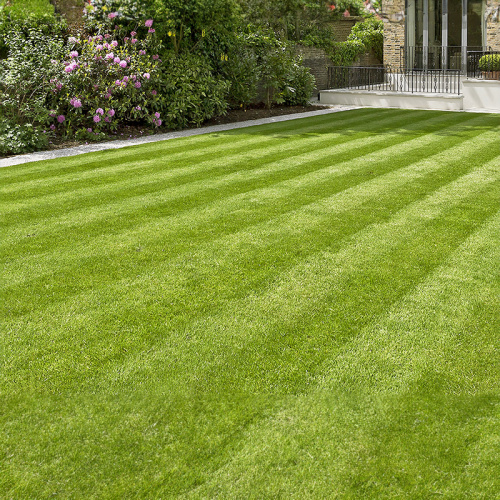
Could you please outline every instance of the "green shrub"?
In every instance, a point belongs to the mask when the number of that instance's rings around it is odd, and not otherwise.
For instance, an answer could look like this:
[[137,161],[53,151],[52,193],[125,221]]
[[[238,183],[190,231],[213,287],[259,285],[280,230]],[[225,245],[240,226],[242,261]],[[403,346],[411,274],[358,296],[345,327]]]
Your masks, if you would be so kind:
[[22,125],[28,123],[43,124],[47,122],[49,114],[47,110],[48,100],[51,90],[50,80],[56,76],[57,70],[53,62],[64,54],[64,44],[61,37],[45,34],[41,31],[36,29],[30,29],[27,34],[18,30],[11,31],[6,38],[9,55],[7,59],[0,62],[0,115],[10,123]]
[[70,134],[82,129],[92,129],[94,133],[115,130],[120,122],[146,122],[158,127],[162,124],[157,106],[157,90],[155,86],[158,81],[160,60],[158,55],[154,54],[155,44],[153,32],[142,38],[135,32],[125,39],[118,41],[116,30],[83,39],[70,37],[62,58],[54,62],[56,74],[50,81],[52,98],[50,102],[52,125],[65,134]]
[[335,43],[332,51],[327,53],[336,65],[343,66],[349,66],[361,55],[371,49],[373,49],[377,58],[381,61],[383,60],[383,21],[371,18],[362,22],[356,23],[353,27],[346,41]]
[[46,17],[50,17],[54,18],[55,14],[54,7],[49,0],[11,0],[9,3],[5,3],[4,8],[4,12],[13,20],[23,20],[29,18],[36,18],[41,19]]
[[106,30],[110,31],[116,26],[122,27],[122,31],[137,31],[139,25],[143,26],[143,21],[151,17],[153,10],[153,6],[154,0],[94,0],[85,3],[84,14],[84,19],[86,27],[89,31]]
[[7,58],[7,39],[12,31],[20,32],[29,37],[30,30],[35,30],[40,31],[46,35],[60,36],[65,32],[67,25],[65,21],[59,17],[55,15],[53,5],[47,0],[33,1],[35,0],[17,1],[7,5],[0,5],[0,59]]
[[257,56],[252,48],[246,45],[243,37],[238,35],[238,39],[228,52],[228,60],[225,66],[224,75],[230,84],[228,99],[231,106],[236,107],[246,107],[255,101],[258,95],[259,71]]
[[364,4],[363,0],[337,0],[331,3],[336,6],[331,12],[331,16],[336,19],[342,18],[345,11],[347,10],[351,16],[363,16],[367,14]]
[[292,64],[288,72],[286,85],[283,94],[285,104],[290,105],[307,105],[310,101],[313,90],[314,90],[315,80],[314,76],[310,73],[309,69],[303,66],[300,59],[296,59]]
[[480,58],[478,64],[480,70],[485,72],[490,71],[500,71],[500,54],[488,54],[490,55],[485,55]]
[[371,17],[363,22],[359,22],[354,25],[348,37],[347,41],[360,41],[364,46],[366,50],[374,49],[373,50],[377,58],[381,61],[383,60],[383,39],[384,41],[383,25],[382,21]]
[[44,149],[48,146],[49,136],[43,131],[41,126],[35,126],[30,123],[21,125],[0,120],[0,155],[21,154]]
[[172,54],[164,63],[160,90],[161,97],[159,102],[167,127],[174,129],[185,128],[192,125],[199,126],[205,121],[215,116],[219,116],[225,113],[228,107],[227,95],[230,87],[229,82],[221,78],[217,78],[212,72],[209,60],[201,56],[188,53],[176,56]]

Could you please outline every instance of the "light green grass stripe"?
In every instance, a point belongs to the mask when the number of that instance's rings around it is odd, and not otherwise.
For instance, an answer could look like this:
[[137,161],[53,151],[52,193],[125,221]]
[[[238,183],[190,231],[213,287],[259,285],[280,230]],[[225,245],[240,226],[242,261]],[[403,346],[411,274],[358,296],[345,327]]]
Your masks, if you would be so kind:
[[[115,312],[113,316],[127,318],[133,309],[142,310],[154,305],[160,296],[160,303],[169,304],[169,309],[176,304],[182,308],[185,301],[189,301],[192,312],[195,316],[200,306],[196,298],[188,291],[195,282],[190,280],[196,279],[198,292],[207,303],[218,302],[225,307],[231,302],[232,279],[242,280],[244,274],[238,269],[245,261],[240,264],[237,257],[245,247],[245,260],[252,261],[252,252],[257,256],[264,252],[268,253],[274,247],[278,250],[283,247],[282,238],[289,239],[295,227],[300,237],[300,228],[296,220],[292,220],[289,225],[282,219],[233,235],[218,241],[218,248],[225,249],[223,253],[210,245],[205,248],[196,248],[196,253],[182,256],[175,261],[158,262],[148,275],[146,271],[137,279],[130,277],[109,285],[104,296],[95,290],[66,301],[65,314],[66,319],[60,318],[59,305],[47,306],[42,316],[32,317],[30,330],[39,330],[50,332],[50,338],[45,339],[35,351],[33,344],[25,347],[30,350],[24,352],[20,345],[16,347],[19,353],[19,362],[26,367],[30,378],[37,373],[37,366],[42,368],[47,362],[47,357],[57,357],[58,344],[74,332],[86,333],[86,341],[90,345],[98,339],[89,337],[101,332],[100,326],[93,334],[85,325],[89,322],[105,327],[103,321],[108,322],[107,307],[111,307]],[[109,344],[105,351],[101,351],[98,358],[84,360],[78,355],[70,364],[74,364],[74,369],[88,375],[88,368],[97,369],[96,362],[108,356],[112,359],[122,347],[122,339],[114,337],[117,345]],[[341,193],[335,203],[331,204],[330,213],[347,211],[366,200],[349,193]],[[209,276],[202,274],[204,269],[213,269],[215,262],[219,273],[226,269],[234,274],[227,285],[223,284],[225,274],[221,275],[220,280],[211,285],[211,289],[206,289],[204,284]],[[130,350],[137,341],[140,345],[150,342],[150,333],[126,329],[127,335],[126,343]],[[471,182],[470,190],[464,188],[472,173],[459,182],[467,198],[473,198],[477,190],[482,189],[484,179],[480,178],[481,182]],[[237,317],[249,311],[248,298],[236,300],[230,310],[239,310]],[[67,361],[59,366],[59,361],[54,360],[55,364],[50,367],[55,373],[68,367]],[[166,325],[160,323],[154,326],[158,329],[157,334],[165,335],[170,328]],[[457,190],[453,190],[446,203],[459,202]],[[380,191],[390,189],[390,183],[377,179]],[[285,310],[292,310],[300,315],[301,309],[293,301]],[[189,314],[175,319],[174,327],[181,326],[184,320],[189,319]],[[278,288],[275,293],[286,302],[291,297]],[[316,225],[323,224],[329,213],[317,215]],[[491,176],[491,165],[487,165],[479,172],[484,176]],[[384,248],[389,248],[388,242],[389,234],[379,239]],[[128,301],[125,305],[121,303],[122,290],[127,290]],[[203,352],[203,346],[194,341],[192,345],[198,353]],[[269,319],[269,325],[274,325],[275,313],[278,313],[279,306]],[[376,196],[377,191],[366,189],[366,196]],[[424,216],[419,218],[419,226],[424,225],[428,219]],[[315,276],[321,289],[325,281],[319,276]],[[422,202],[418,202],[417,213],[423,214]],[[296,301],[305,299],[301,292],[297,291]],[[12,325],[12,332],[17,332],[19,326],[15,321]],[[371,233],[378,225],[371,225],[365,230]],[[267,296],[263,301],[267,306],[273,301]],[[195,327],[195,333],[189,334],[196,338],[201,333]],[[452,190],[450,186],[446,186],[437,192]],[[11,339],[14,345],[19,340],[24,344],[24,339]],[[314,302],[308,302],[308,307],[314,310]],[[232,316],[224,320],[233,325]],[[28,357],[34,358],[33,363],[26,363]],[[314,227],[314,218],[310,220],[310,228]],[[186,335],[180,330],[174,335]],[[190,271],[190,262],[196,263]],[[409,222],[405,216],[403,225]],[[203,334],[201,344],[205,342]],[[294,279],[295,284],[301,279]],[[229,289],[223,293],[224,288]],[[217,297],[222,294],[222,299]]]
[[[194,402],[193,407],[189,406],[189,414],[187,415],[181,411],[177,414],[175,410],[187,409],[177,407],[173,394],[168,392],[168,386],[153,379],[148,382],[165,395],[161,405],[152,394],[147,399],[149,409],[153,403],[153,409],[149,412],[139,402],[134,405],[126,400],[118,403],[110,396],[106,397],[101,394],[96,400],[101,402],[95,405],[90,404],[83,408],[75,408],[70,401],[71,412],[61,417],[61,425],[51,427],[49,434],[50,438],[61,444],[58,448],[50,450],[52,454],[51,459],[47,460],[47,449],[42,445],[47,441],[42,439],[34,442],[42,446],[44,459],[42,464],[45,468],[44,475],[54,481],[56,477],[63,492],[65,486],[60,484],[64,479],[64,473],[61,477],[61,464],[81,463],[85,457],[93,456],[95,460],[88,476],[84,474],[85,480],[79,487],[91,488],[100,483],[100,474],[96,472],[95,461],[99,463],[107,458],[102,449],[110,447],[112,453],[116,453],[121,462],[119,466],[106,469],[108,477],[134,477],[134,468],[129,469],[130,465],[126,457],[129,446],[134,446],[133,460],[137,459],[137,454],[142,452],[152,460],[148,468],[159,473],[148,476],[147,481],[154,491],[176,493],[180,493],[191,484],[191,486],[199,485],[203,478],[208,479],[214,475],[212,467],[218,463],[219,458],[240,456],[236,450],[241,449],[241,445],[233,442],[236,438],[233,433],[229,439],[227,425],[238,436],[245,423],[237,419],[235,424],[227,414],[228,412],[224,406],[215,408],[219,409],[219,413],[203,413],[204,403],[200,400],[211,391],[217,395],[217,378],[210,378],[211,387],[209,392],[204,384],[197,384],[199,391],[188,392],[189,384],[179,384],[175,389],[180,392],[184,391],[185,397]],[[305,425],[300,428],[309,430],[302,438],[305,439],[316,436],[312,429],[322,429],[329,425],[331,429],[331,434],[320,434],[316,449],[321,448],[321,443],[330,436],[341,431],[345,437],[351,437],[350,431],[354,432],[357,438],[367,437],[367,440],[362,439],[352,442],[358,446],[349,446],[350,442],[344,443],[341,449],[355,452],[348,457],[358,457],[363,458],[363,452],[370,443],[368,439],[370,430],[377,428],[385,430],[384,419],[373,419],[366,416],[380,415],[386,417],[385,422],[390,422],[394,414],[401,414],[401,407],[408,407],[411,401],[395,402],[391,405],[385,401],[373,403],[369,398],[363,400],[358,396],[354,402],[351,396],[343,400],[339,397],[333,400],[333,407],[346,406],[346,401],[350,401],[356,411],[343,411],[332,415],[329,407],[322,407],[320,403],[313,405],[317,417],[305,424],[311,424],[310,428]],[[110,494],[109,496],[116,496],[116,491],[126,492],[130,493],[130,488],[134,488],[128,480],[124,480],[124,482],[118,481],[109,486],[115,495]],[[357,257],[366,263],[370,261],[365,247],[354,249],[355,245],[351,245],[353,257]],[[91,436],[101,435],[99,429],[110,429],[105,447],[92,440]],[[279,439],[267,441],[268,445],[264,447],[264,451],[276,450],[277,455],[288,449],[278,445]],[[266,454],[262,461],[247,469],[244,474],[250,474],[253,470],[257,473],[267,468],[261,465],[266,463]],[[368,420],[370,425],[365,432],[360,435],[359,426],[362,414]],[[262,452],[263,448],[258,446],[260,434],[256,432],[246,433],[256,440],[256,453]],[[203,454],[204,459],[200,462],[194,456],[189,454],[188,449],[195,443],[196,456]],[[90,437],[79,447],[75,446],[75,433],[79,439],[82,435]],[[130,388],[125,385],[115,389],[117,394],[130,394]],[[146,389],[147,385],[141,384],[141,379],[134,379],[134,390]],[[58,414],[58,405],[63,403],[54,402],[52,408],[49,404],[47,411],[50,416],[55,410]],[[48,419],[42,413],[41,417],[40,428],[46,429]],[[195,478],[183,475],[196,466],[197,473]],[[322,416],[326,414],[333,416],[326,422],[319,420],[318,415]],[[474,404],[471,408],[476,408],[473,412],[467,411],[468,415],[478,416],[477,409],[478,405]],[[414,401],[414,408],[418,411],[421,418],[424,408],[419,407]],[[160,420],[157,432],[153,427],[150,432],[149,427]],[[35,464],[41,452],[35,452],[32,459]],[[303,455],[283,454],[296,460]],[[444,212],[436,213],[438,219],[447,212],[446,207],[442,207]],[[296,479],[300,485],[303,479],[299,473],[299,477],[293,475],[292,479]],[[159,450],[158,443],[162,443],[160,449],[165,451],[151,454],[154,449]],[[352,463],[347,459],[343,466],[352,468]],[[227,327],[218,331],[222,335],[227,334]],[[222,385],[219,395],[221,399],[225,393]],[[263,484],[262,488],[269,488],[269,482],[255,484]],[[308,285],[310,281],[298,284],[301,288]],[[113,391],[112,387],[106,386],[106,394]],[[178,474],[185,478],[186,483],[181,480],[177,481]],[[191,436],[192,441],[182,432],[182,428]],[[400,241],[390,242],[396,247],[400,246]],[[275,394],[271,396],[274,401],[279,400],[279,396]],[[423,229],[417,227],[413,233],[420,233]],[[193,340],[181,337],[184,343],[193,341]],[[257,321],[256,316],[248,316],[249,320]],[[237,399],[235,404],[244,404],[243,400]],[[359,293],[352,289],[351,296],[353,297]],[[347,487],[350,483],[345,479],[342,484]],[[325,273],[325,269],[317,269],[317,273]],[[316,465],[321,466],[324,462],[316,460]],[[381,263],[386,260],[387,255],[382,255]],[[267,335],[265,345],[269,342],[271,335]],[[229,346],[225,353],[233,353]],[[414,240],[410,238],[407,245],[411,245]],[[225,427],[224,415],[229,421]],[[214,354],[219,346],[216,344],[213,350]],[[303,469],[309,471],[312,466],[312,461],[308,468]],[[402,223],[404,228],[408,228],[409,224]],[[457,192],[450,194],[453,200]],[[468,203],[468,208],[472,211],[472,204]],[[268,347],[268,355],[274,354]],[[227,455],[223,454],[226,448],[229,448]],[[266,376],[268,371],[263,371],[261,375]],[[304,296],[307,296],[307,292],[312,290],[304,290]],[[438,417],[439,415],[430,414],[429,417]],[[424,453],[426,448],[416,450]],[[340,441],[333,439],[332,445]],[[76,452],[77,449],[82,450],[81,455]],[[45,484],[40,484],[40,488],[46,488]],[[172,405],[174,409],[173,415],[170,411]],[[109,425],[116,418],[115,425]],[[265,421],[258,427],[265,427]],[[325,481],[333,478],[327,475]],[[203,354],[198,353],[197,361]],[[438,200],[434,200],[435,205],[439,205]],[[150,352],[148,356],[154,356],[154,352]],[[141,451],[137,451],[137,446],[141,446]],[[234,370],[229,376],[237,374]],[[352,267],[356,266],[356,262],[352,262]],[[309,280],[313,281],[315,277],[311,276]],[[439,418],[433,418],[433,421],[439,421]],[[440,247],[435,251],[440,254]],[[36,413],[37,410],[32,410],[31,414]],[[319,266],[325,263],[324,258]],[[291,424],[290,420],[287,420],[287,425]],[[456,438],[457,434],[453,434],[452,438]],[[330,464],[327,460],[325,468]],[[343,423],[351,422],[350,426]],[[231,365],[226,365],[228,371]],[[210,405],[205,411],[210,411]],[[215,447],[209,444],[217,443]],[[161,367],[165,371],[165,364]],[[72,394],[73,401],[76,394]],[[80,404],[86,400],[79,400]],[[236,480],[233,484],[240,484]],[[447,238],[441,234],[442,239]],[[409,430],[411,433],[411,420]],[[383,246],[382,242],[377,247]],[[313,319],[312,314],[307,314]],[[227,341],[227,336],[222,342]],[[166,358],[168,363],[171,358]],[[296,447],[291,450],[296,452]],[[250,323],[250,327],[256,327]],[[300,330],[295,334],[301,334]],[[454,442],[451,438],[448,442]],[[64,451],[61,455],[61,447]],[[64,466],[63,471],[68,469]],[[313,322],[310,326],[315,326]],[[310,333],[314,333],[311,328]],[[310,399],[308,404],[312,404]],[[330,488],[332,483],[329,481]],[[310,313],[314,313],[313,309]],[[100,413],[104,409],[104,413]]]
[[[41,189],[47,190],[49,178],[58,181],[50,185],[53,190],[78,188],[83,181],[91,179],[95,182],[108,182],[131,176],[137,177],[141,171],[162,170],[166,164],[170,170],[178,166],[194,165],[211,157],[215,154],[219,156],[252,150],[255,145],[260,149],[284,138],[282,134],[296,133],[316,135],[318,133],[345,133],[345,129],[366,122],[365,116],[352,116],[348,115],[336,120],[327,116],[319,117],[309,124],[310,118],[301,119],[292,130],[290,124],[283,125],[267,135],[250,133],[248,129],[177,139],[151,144],[130,147],[125,150],[113,150],[78,156],[79,161],[69,158],[47,161],[40,173],[45,174],[49,171],[52,175],[31,179],[40,170],[40,166],[33,172],[24,172],[25,166],[16,168],[22,169],[23,179],[12,183],[12,169],[2,169],[0,177],[3,184],[0,194],[4,197],[9,194],[37,195]],[[421,113],[414,113],[406,118],[411,119],[421,117]],[[55,170],[50,168],[54,162],[59,167]]]
[[[187,183],[197,180],[196,173],[202,181],[208,177],[215,177],[217,173],[223,175],[236,169],[249,169],[283,158],[288,158],[322,149],[327,145],[331,147],[340,146],[345,152],[351,146],[353,154],[358,142],[370,136],[370,132],[348,136],[344,134],[325,134],[305,137],[301,134],[295,134],[286,141],[279,139],[277,144],[264,146],[257,142],[244,151],[241,149],[225,154],[210,155],[208,160],[191,162],[182,157],[177,163],[172,161],[171,156],[164,152],[161,159],[148,159],[141,162],[141,175],[134,171],[130,174],[117,176],[115,181],[111,182],[105,177],[87,184],[77,178],[67,186],[62,183],[63,192],[58,192],[60,188],[59,180],[49,185],[49,193],[45,194],[45,190],[40,186],[30,187],[30,193],[21,190],[11,193],[15,198],[4,195],[3,210],[6,216],[24,209],[28,209],[26,215],[22,212],[16,216],[25,217],[32,212],[36,214],[40,212],[40,206],[48,203],[54,212],[71,209],[75,205],[81,206],[84,200],[95,205],[96,197],[102,204],[113,200],[126,189],[132,197],[136,192],[140,197],[152,189],[157,191],[175,186],[179,183]],[[439,123],[456,122],[446,115],[437,119],[425,120],[426,124],[433,125],[435,120]],[[398,123],[391,116],[390,121],[396,129]],[[96,182],[104,182],[104,186],[96,186]],[[52,186],[56,187],[56,193],[51,193]],[[410,127],[420,128],[417,122]],[[67,202],[58,207],[61,202]],[[399,123],[404,124],[402,118]],[[141,191],[142,186],[145,190]]]
[[[301,119],[294,125],[288,122],[279,123],[268,133],[265,125],[255,126],[235,130],[156,142],[113,150],[108,150],[76,156],[38,162],[15,167],[4,168],[0,173],[0,178],[6,190],[12,184],[21,187],[44,186],[49,179],[59,179],[67,183],[73,181],[77,172],[84,179],[109,175],[114,176],[116,172],[124,175],[134,170],[142,170],[143,164],[149,160],[160,164],[165,154],[178,159],[189,159],[195,162],[220,150],[227,151],[248,147],[243,142],[249,146],[253,143],[273,142],[282,135],[281,139],[292,131],[299,129],[307,133],[314,133],[316,127],[333,131],[363,123],[366,119],[364,114],[345,112],[334,121],[329,115]],[[414,113],[417,118],[422,113]],[[387,113],[380,113],[382,117]]]
[[[357,390],[369,387],[372,394],[380,392],[404,392],[416,389],[420,386],[432,386],[439,381],[439,390],[449,394],[462,394],[473,395],[479,393],[500,392],[500,354],[496,342],[500,324],[499,318],[494,314],[500,290],[500,249],[499,245],[500,211],[469,237],[449,259],[413,290],[396,303],[383,316],[361,332],[359,336],[344,346],[339,354],[324,367],[320,385],[326,389],[335,387],[343,391]],[[471,326],[485,315],[493,321],[471,332]]]
[[[57,248],[53,255],[37,260],[37,273],[27,271],[26,262],[24,258],[17,261],[19,271],[9,279],[9,285],[3,292],[8,296],[13,298],[16,294],[15,287],[20,285],[19,280],[30,281],[42,279],[43,269],[51,269],[44,279],[44,283],[54,283],[58,276],[71,290],[71,283],[78,283],[79,291],[83,287],[91,287],[97,279],[102,285],[110,280],[115,281],[118,275],[111,270],[115,268],[120,269],[119,275],[124,275],[128,266],[124,267],[120,260],[120,256],[124,251],[128,254],[134,248],[132,244],[144,245],[150,254],[154,253],[170,260],[179,252],[185,252],[189,247],[190,238],[196,237],[198,246],[207,239],[212,240],[222,231],[211,231],[207,233],[203,226],[199,227],[196,218],[186,217],[179,220],[178,218],[172,220],[167,229],[162,230],[160,226],[153,228],[150,232],[143,229],[138,233],[125,234],[120,240],[114,238],[106,244],[105,237],[91,246],[86,242],[67,256],[60,253],[61,249]],[[260,216],[256,222],[255,215],[248,211],[256,208],[254,203],[243,212],[240,211],[238,220],[232,220],[232,227],[224,227],[223,233],[228,233],[241,228],[242,223],[247,226],[263,222]],[[87,276],[82,275],[80,268],[90,265],[94,267],[99,260],[108,267],[104,273]],[[268,190],[265,194],[269,199],[270,203],[284,204],[289,195],[283,196]],[[225,211],[229,210],[230,214],[235,214],[231,207],[223,206],[215,213],[214,219],[220,219],[229,216]],[[384,196],[387,185],[383,178],[379,185],[380,192],[377,197]],[[400,189],[408,182],[413,182],[420,177],[416,176],[412,181],[412,177],[403,179],[403,183],[396,186],[392,189]],[[303,212],[296,207],[289,206],[287,212],[294,209],[299,220]],[[311,207],[306,213],[314,209],[314,205],[309,204],[314,200],[307,196],[306,203]],[[294,222],[298,226],[290,229],[290,234],[295,234],[297,229],[302,227],[302,224]],[[92,265],[87,259],[94,254],[93,259],[99,259]],[[315,183],[314,186],[325,195],[324,191],[319,189],[321,183]],[[113,254],[119,266],[117,267],[111,260]],[[323,212],[322,204],[318,203],[319,212]],[[54,274],[53,268],[57,263],[58,272]],[[469,154],[475,157],[476,153],[472,149]],[[198,237],[200,230],[204,234],[203,238]],[[31,307],[35,307],[38,300],[34,300]],[[166,246],[169,254],[162,253]],[[8,263],[5,268],[10,268],[14,264]],[[201,213],[202,223],[206,214]],[[291,184],[300,184],[297,180]],[[468,150],[467,144],[462,149]],[[367,200],[371,196],[368,191]],[[326,201],[327,206],[332,202]],[[274,212],[269,215],[277,216]],[[46,261],[46,268],[42,263]],[[68,256],[70,260],[68,269]],[[165,246],[165,241],[170,241]],[[298,195],[301,191],[295,191]],[[292,196],[294,191],[289,192]],[[152,240],[150,234],[154,235]],[[264,200],[261,195],[260,200]],[[234,215],[229,218],[234,219]],[[333,171],[332,175],[336,175]]]
[[[155,192],[147,196],[136,196],[127,200],[127,204],[123,205],[123,200],[118,200],[104,211],[94,213],[90,218],[85,215],[91,212],[91,208],[69,213],[61,217],[52,216],[50,222],[45,224],[46,232],[37,232],[37,240],[33,241],[25,236],[33,232],[33,223],[17,224],[15,234],[5,231],[3,244],[18,255],[23,251],[22,247],[14,246],[17,238],[21,240],[20,245],[28,244],[32,255],[34,246],[42,237],[49,237],[52,246],[58,242],[57,235],[69,244],[74,245],[74,241],[66,239],[68,227],[81,226],[83,221],[92,232],[92,225],[103,219],[108,227],[112,222],[127,226],[133,225],[133,218],[120,219],[126,214],[144,218],[144,208],[152,210],[159,205],[168,207],[168,203],[178,200],[183,210],[191,208],[186,203],[187,197],[200,193],[200,199],[203,204],[223,196],[222,188],[229,187],[229,195],[235,196],[231,185],[234,181],[239,184],[246,183],[251,187],[260,176],[275,175],[280,172],[287,172],[303,165],[309,170],[323,167],[323,163],[329,165],[344,160],[339,166],[347,174],[356,166],[364,167],[365,162],[377,162],[386,163],[385,152],[395,161],[403,155],[405,156],[411,151],[424,154],[433,154],[432,143],[437,150],[441,141],[439,136],[430,138],[427,136],[414,138],[405,136],[405,151],[401,153],[401,137],[396,133],[394,137],[395,145],[388,141],[383,141],[384,148],[372,153],[372,148],[379,143],[375,140],[363,140],[358,159],[354,155],[354,148],[350,144],[336,146],[332,153],[328,146],[313,152],[299,155],[269,164],[251,171],[235,172],[208,182],[206,180],[196,181],[184,186],[176,186],[175,190]],[[446,143],[450,149],[458,139],[454,137]],[[201,195],[211,188],[211,197]],[[418,151],[425,140],[427,147]],[[194,202],[197,209],[202,210],[198,202]],[[43,251],[43,247],[35,249],[37,253]],[[331,176],[331,169],[326,171],[326,175]],[[102,225],[96,230],[102,234]],[[86,232],[80,229],[80,235],[84,236]],[[174,209],[167,209],[167,213],[173,213]],[[276,182],[272,176],[269,182]],[[116,235],[116,225],[114,225],[114,231]],[[310,174],[305,174],[307,180]],[[447,129],[440,132],[445,134]],[[52,211],[50,205],[47,210]],[[224,203],[231,202],[226,199]]]
[[[494,451],[498,442],[499,404],[473,396],[494,391],[498,395],[498,351],[493,345],[495,326],[481,323],[485,330],[470,329],[478,321],[477,307],[489,308],[487,319],[491,317],[499,290],[498,275],[499,262],[498,239],[500,220],[498,214],[473,234],[437,269],[382,316],[368,325],[354,341],[346,343],[332,360],[320,386],[290,399],[275,415],[248,428],[238,451],[221,469],[207,477],[207,483],[191,491],[185,498],[209,498],[216,494],[224,498],[239,498],[244,491],[260,495],[315,498],[345,498],[363,490],[366,498],[425,498],[446,490],[449,497],[461,498],[464,491],[476,498],[493,498],[498,490]],[[458,447],[464,458],[454,464],[451,457]],[[435,376],[427,385],[426,374]],[[457,394],[470,394],[470,400],[465,399]],[[469,439],[462,439],[464,430]]]

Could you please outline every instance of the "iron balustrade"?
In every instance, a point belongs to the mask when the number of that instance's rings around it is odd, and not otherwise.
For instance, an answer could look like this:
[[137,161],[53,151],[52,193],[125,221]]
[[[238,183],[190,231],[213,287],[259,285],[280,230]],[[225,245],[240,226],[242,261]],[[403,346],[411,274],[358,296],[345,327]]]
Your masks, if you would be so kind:
[[328,89],[339,89],[420,93],[461,94],[460,82],[461,72],[457,70],[426,70],[428,71],[395,69],[388,67],[357,67],[333,66],[328,68]]
[[488,49],[481,46],[470,46],[466,47],[456,46],[404,46],[400,48],[400,67],[409,70],[437,70],[439,69],[462,70],[465,74],[466,70],[467,60],[465,54],[474,51],[484,51]]
[[[490,49],[488,50],[476,50],[467,52],[467,78],[483,78],[483,71],[479,68],[479,61],[483,56],[488,55],[492,55],[496,54],[500,55],[500,51],[494,51]],[[490,70],[487,65],[485,69],[486,72],[493,71],[493,66]]]

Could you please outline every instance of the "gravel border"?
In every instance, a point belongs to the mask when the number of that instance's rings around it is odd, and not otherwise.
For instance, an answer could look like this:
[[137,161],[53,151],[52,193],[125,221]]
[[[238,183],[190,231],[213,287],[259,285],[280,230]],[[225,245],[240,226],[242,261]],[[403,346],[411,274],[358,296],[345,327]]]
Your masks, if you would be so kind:
[[106,142],[84,145],[63,149],[37,152],[0,159],[0,168],[10,166],[23,164],[38,161],[74,156],[82,154],[143,144],[167,140],[182,137],[186,137],[210,133],[230,130],[265,124],[285,121],[355,109],[360,106],[350,106],[336,105],[328,108],[315,111],[283,115],[272,117],[225,124],[209,126],[196,129],[192,129],[124,140],[117,140]]

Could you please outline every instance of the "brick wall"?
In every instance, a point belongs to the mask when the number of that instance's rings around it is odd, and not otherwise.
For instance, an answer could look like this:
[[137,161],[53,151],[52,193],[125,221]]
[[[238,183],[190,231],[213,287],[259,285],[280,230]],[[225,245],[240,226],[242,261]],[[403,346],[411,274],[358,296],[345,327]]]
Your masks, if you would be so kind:
[[[311,69],[311,73],[315,76],[316,82],[316,91],[323,90],[328,88],[327,82],[328,78],[328,67],[333,66],[333,62],[327,56],[324,50],[312,47],[299,46],[296,46],[296,54],[302,56],[303,60],[303,64]],[[351,16],[343,19],[330,22],[335,35],[335,41],[339,42],[346,41],[350,33],[353,26],[364,18]],[[353,64],[355,66],[369,66],[380,65],[381,61],[378,60],[373,51],[370,51],[357,59]]]
[[327,24],[331,27],[335,37],[335,41],[339,42],[346,41],[348,36],[350,33],[352,28],[356,23],[365,20],[361,17],[352,16],[344,18],[338,20],[332,21]]
[[304,66],[309,67],[316,80],[316,90],[323,90],[327,88],[327,67],[333,65],[332,61],[327,57],[325,51],[321,49],[312,47],[296,46],[296,54],[302,56]]
[[404,26],[405,16],[405,0],[384,0],[382,3],[382,16],[384,24],[384,65],[389,65],[397,68],[400,64],[400,47],[404,47],[405,37],[405,30]]
[[493,50],[500,50],[500,0],[487,0],[486,4],[487,28],[487,46],[490,47],[491,46]]

